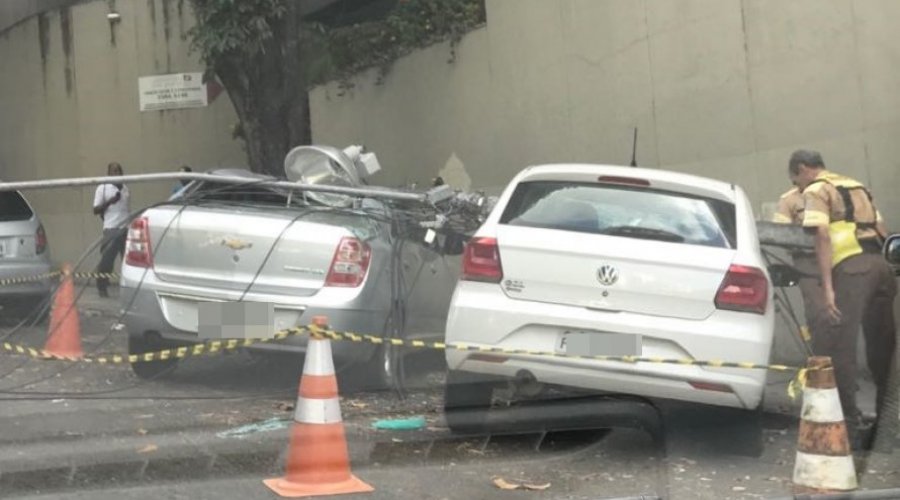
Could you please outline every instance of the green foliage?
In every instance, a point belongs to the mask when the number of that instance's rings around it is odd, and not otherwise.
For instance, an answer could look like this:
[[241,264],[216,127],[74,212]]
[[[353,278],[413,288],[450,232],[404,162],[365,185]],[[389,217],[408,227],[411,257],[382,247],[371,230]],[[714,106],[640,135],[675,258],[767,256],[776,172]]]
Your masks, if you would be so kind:
[[[449,40],[451,44],[450,62],[455,58],[455,47],[464,34],[485,23],[484,0],[398,0],[398,4],[383,18],[347,26],[331,27],[321,24],[306,23],[301,26],[300,55],[309,85],[315,85],[339,79],[346,88],[351,77],[361,71],[374,67],[379,68],[381,78],[385,75],[395,60],[417,49],[439,42]],[[191,0],[198,24],[189,31],[193,48],[199,51],[204,62],[212,69],[224,58],[248,61],[261,53],[277,34],[275,28],[287,13],[287,2],[299,0]]]
[[406,0],[400,2],[385,18],[351,26],[318,31],[325,40],[313,43],[325,48],[327,63],[323,63],[316,73],[308,73],[310,84],[318,84],[333,80],[340,80],[346,87],[349,83],[349,78],[363,70],[378,67],[382,78],[396,59],[417,49],[447,40],[451,43],[450,63],[455,59],[455,47],[464,34],[484,24],[485,20],[484,0]]
[[211,68],[215,68],[218,62],[225,58],[242,58],[251,57],[265,50],[265,45],[274,35],[273,26],[279,22],[287,12],[286,0],[191,0],[196,20],[195,26],[191,28],[188,34],[192,41],[192,49],[199,51],[204,62]]

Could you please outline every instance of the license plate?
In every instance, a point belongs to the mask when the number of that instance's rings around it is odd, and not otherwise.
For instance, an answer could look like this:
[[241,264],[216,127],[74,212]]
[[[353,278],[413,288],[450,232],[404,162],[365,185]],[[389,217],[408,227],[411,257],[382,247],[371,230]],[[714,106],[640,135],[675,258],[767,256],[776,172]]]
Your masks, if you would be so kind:
[[575,356],[642,356],[642,339],[641,335],[599,332],[567,331],[559,336],[556,348],[558,353]]

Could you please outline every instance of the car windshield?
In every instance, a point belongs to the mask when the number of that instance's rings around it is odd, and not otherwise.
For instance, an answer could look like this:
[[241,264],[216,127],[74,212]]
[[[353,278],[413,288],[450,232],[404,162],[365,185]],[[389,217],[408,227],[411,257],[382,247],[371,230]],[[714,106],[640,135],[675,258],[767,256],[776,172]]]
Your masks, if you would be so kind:
[[538,181],[520,183],[499,220],[504,224],[648,239],[715,247],[734,247],[736,239],[734,205],[723,201],[655,190],[565,182]]
[[527,500],[588,499],[739,500],[900,497],[900,341],[897,337],[900,247],[900,0],[0,0],[0,499],[225,499],[322,498]]

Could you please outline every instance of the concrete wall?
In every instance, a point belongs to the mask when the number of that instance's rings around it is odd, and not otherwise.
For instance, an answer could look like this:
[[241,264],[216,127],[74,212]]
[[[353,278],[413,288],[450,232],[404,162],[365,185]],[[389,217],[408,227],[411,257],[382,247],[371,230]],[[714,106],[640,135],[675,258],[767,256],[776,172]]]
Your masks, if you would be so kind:
[[0,3],[0,31],[3,31],[21,21],[38,13],[50,10],[88,0],[7,0]]
[[[138,106],[138,76],[203,70],[195,56],[190,55],[184,35],[193,22],[188,4],[177,0],[121,0],[111,3],[122,17],[112,28],[106,17],[111,4],[104,0],[84,3],[34,16],[0,34],[0,179],[24,180],[105,174],[105,165],[112,160],[122,163],[127,173],[175,170],[183,161],[199,168],[223,165],[238,166],[246,164],[240,143],[231,139],[231,127],[237,120],[225,93],[206,108],[141,113]],[[91,214],[93,189],[71,189],[25,193],[44,220],[54,260],[74,260],[100,233],[100,220]],[[172,186],[144,184],[131,187],[133,210],[165,198]]]
[[[868,182],[890,226],[900,231],[900,58],[900,3],[893,0],[678,0],[487,0],[487,26],[468,35],[459,46],[457,61],[448,65],[449,46],[439,44],[400,59],[381,86],[375,84],[375,72],[359,75],[352,90],[343,94],[336,83],[317,88],[310,94],[314,141],[339,145],[362,142],[379,154],[384,170],[380,180],[386,184],[423,183],[440,172],[460,187],[500,188],[520,169],[536,163],[575,161],[621,164],[630,162],[633,127],[639,127],[638,161],[641,166],[662,167],[731,181],[744,187],[759,212],[788,188],[786,161],[793,148],[819,148],[831,168]],[[799,360],[799,350],[781,324],[775,353]]]
[[342,96],[337,83],[317,88],[311,94],[314,141],[341,144],[362,140],[383,157],[386,182],[425,181],[457,157],[476,186],[500,185],[528,164],[570,160],[627,164],[631,155],[632,127],[639,126],[638,161],[643,166],[659,166],[738,182],[748,191],[757,209],[787,189],[786,158],[795,147],[820,148],[831,168],[871,183],[882,211],[900,228],[900,197],[890,197],[900,180],[900,54],[900,3],[889,0],[794,0],[502,0],[487,0],[488,26],[469,34],[460,45],[456,62],[448,65],[449,48],[442,44],[412,54],[397,63],[382,86],[375,85],[374,73],[359,75],[354,89]]

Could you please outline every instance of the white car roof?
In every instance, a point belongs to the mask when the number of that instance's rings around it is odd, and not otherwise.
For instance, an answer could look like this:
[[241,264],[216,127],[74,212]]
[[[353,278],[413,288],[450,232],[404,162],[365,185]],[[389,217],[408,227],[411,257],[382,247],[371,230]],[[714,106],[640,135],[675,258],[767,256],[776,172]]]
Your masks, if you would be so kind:
[[598,177],[603,176],[634,178],[648,181],[652,187],[686,193],[698,196],[712,197],[732,202],[735,200],[736,192],[734,185],[724,182],[708,178],[669,170],[594,164],[548,164],[529,167],[522,171],[517,177],[516,182],[544,180],[596,182]]

